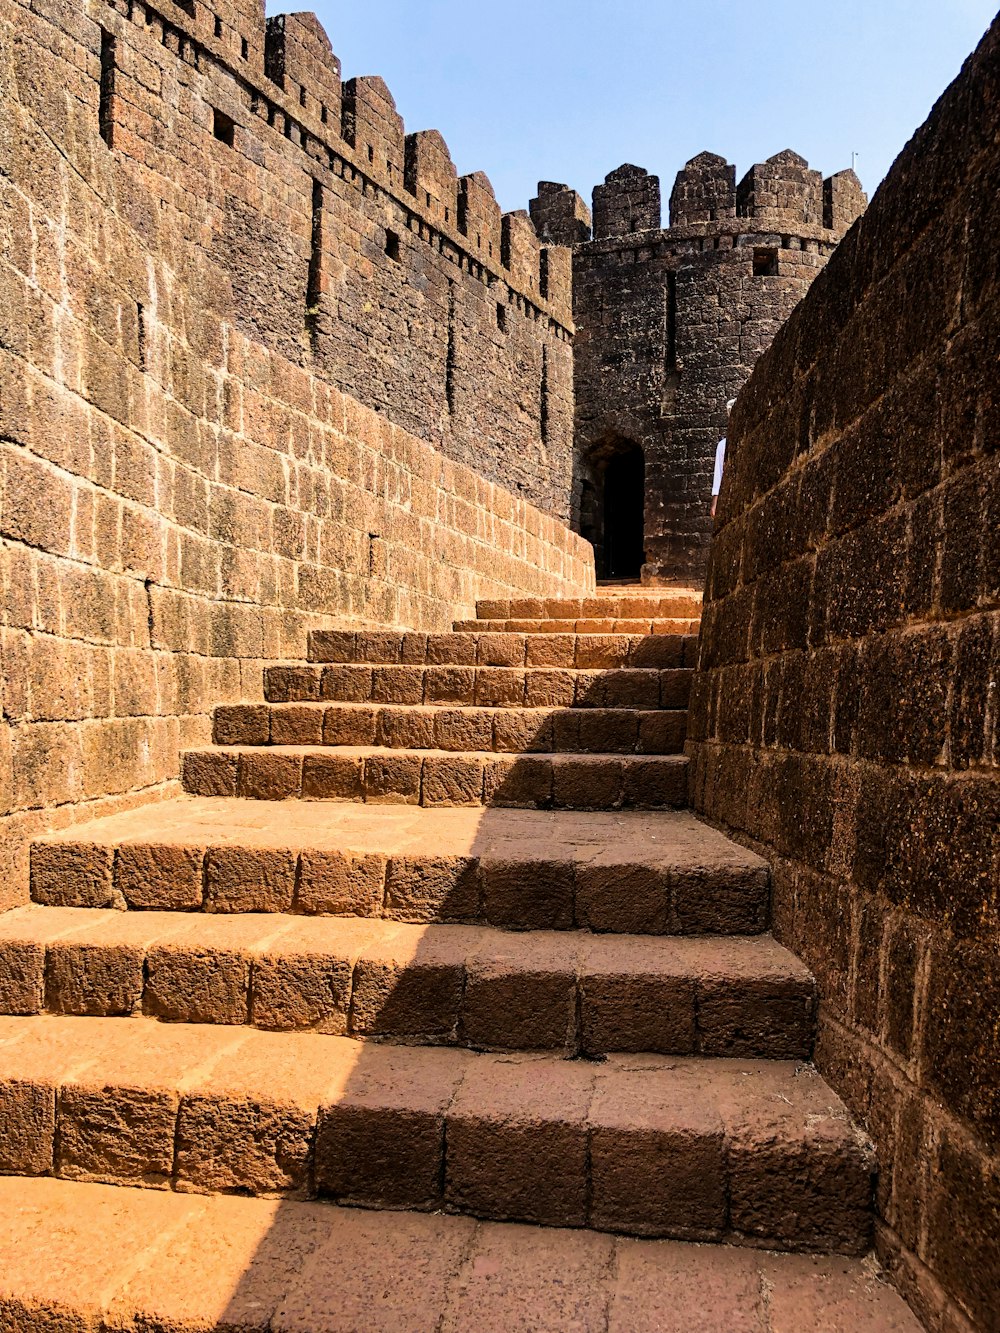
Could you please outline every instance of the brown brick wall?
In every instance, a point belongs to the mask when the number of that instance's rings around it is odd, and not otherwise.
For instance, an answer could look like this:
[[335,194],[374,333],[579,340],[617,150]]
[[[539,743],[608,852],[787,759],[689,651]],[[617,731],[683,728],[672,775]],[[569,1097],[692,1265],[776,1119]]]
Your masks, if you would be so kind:
[[[441,433],[418,437],[318,377],[302,342],[308,260],[298,232],[303,201],[311,207],[301,149],[263,119],[246,152],[260,153],[265,171],[215,137],[214,108],[241,117],[240,84],[219,75],[205,51],[216,46],[239,65],[248,20],[230,7],[217,39],[213,14],[196,3],[194,21],[204,49],[182,37],[190,16],[168,4],[174,27],[136,4],[130,21],[108,4],[0,0],[0,873],[0,907],[23,900],[26,839],[100,809],[170,791],[181,746],[208,738],[211,705],[259,695],[262,662],[303,656],[307,629],[347,620],[442,628],[479,596],[552,595],[593,585],[591,550],[559,521],[496,483],[487,448],[476,471],[447,454]],[[101,137],[101,28],[116,35],[111,149]],[[250,31],[247,65],[263,57],[263,37]],[[483,284],[453,266],[463,294]],[[559,385],[559,355],[552,353],[552,384]]]
[[995,189],[1000,169],[1000,21],[892,169],[870,207],[758,365],[734,412],[731,450],[710,564],[690,732],[695,807],[773,860],[776,933],[816,971],[823,992],[818,1062],[871,1132],[879,1151],[879,1249],[932,1329],[1000,1330],[1000,476],[998,393],[1000,271]]

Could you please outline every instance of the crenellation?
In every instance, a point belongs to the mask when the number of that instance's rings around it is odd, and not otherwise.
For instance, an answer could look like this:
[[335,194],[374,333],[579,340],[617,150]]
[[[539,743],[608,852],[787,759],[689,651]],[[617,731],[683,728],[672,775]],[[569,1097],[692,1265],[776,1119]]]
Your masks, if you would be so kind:
[[[196,24],[194,34],[204,40],[210,36],[223,41],[230,57],[238,60],[249,76],[255,78],[264,70],[267,39],[267,24],[263,0],[211,0],[210,4],[204,6],[200,0],[195,0]],[[130,10],[133,0],[128,0]]]
[[342,138],[354,151],[363,172],[377,182],[397,191],[404,189],[404,167],[406,155],[404,124],[396,109],[395,102],[384,81],[376,76],[354,77],[343,86]]
[[[287,84],[250,79],[220,48],[214,34],[199,42],[153,11],[120,22],[119,55],[148,69],[141,81],[122,75],[113,91],[113,126],[121,159],[146,162],[191,240],[211,258],[197,280],[221,310],[232,306],[243,327],[295,360],[307,356],[316,370],[469,462],[477,457],[547,505],[566,514],[572,401],[527,400],[515,387],[521,368],[535,382],[550,354],[541,344],[569,344],[572,296],[565,281],[543,293],[542,262],[536,237],[515,231],[516,274],[502,267],[503,227],[489,182],[480,172],[458,184],[442,136],[428,131],[405,140],[403,126],[382,80],[352,80],[342,89],[341,116],[355,139],[360,107],[363,134],[354,147],[339,137],[330,109],[340,69],[316,20],[295,15],[271,27],[270,73]],[[506,284],[514,337],[499,336],[495,288]],[[500,446],[526,429],[537,434],[539,454]],[[317,64],[328,79],[322,101],[314,92]],[[183,41],[196,63],[177,63]],[[494,350],[484,358],[475,348],[484,337]],[[358,272],[358,259],[376,279],[374,286]],[[449,330],[444,352],[436,340],[442,326]],[[383,154],[387,166],[381,181],[376,167]]]
[[540,263],[541,245],[527,211],[519,210],[502,216],[501,225],[501,264],[504,280],[510,283],[516,295],[522,300],[526,297],[529,303],[536,308],[540,297]]
[[823,183],[823,205],[824,211],[823,222],[825,227],[846,233],[866,208],[866,198],[859,179],[853,169],[847,169],[827,178]]
[[424,215],[439,227],[453,233],[458,227],[458,178],[446,142],[437,130],[410,133],[405,140],[405,188],[413,196]]
[[334,54],[324,29],[310,12],[276,16],[268,20],[265,71],[268,77],[293,98],[297,97],[302,114],[313,122],[339,130],[342,119],[342,86],[340,61]]
[[736,217],[736,169],[722,157],[709,152],[704,152],[689,161],[677,175],[669,203],[670,228],[693,223],[711,223]]
[[554,245],[570,247],[590,240],[592,232],[591,212],[582,198],[576,191],[565,185],[547,181],[538,183],[538,195],[530,201],[529,210],[531,218],[540,239]]
[[625,164],[607,176],[604,183],[595,187],[593,195],[593,236],[595,240],[611,237],[624,237],[647,231],[658,231],[661,227],[661,203],[659,178],[634,165]]
[[767,221],[780,226],[824,225],[822,173],[809,169],[806,159],[788,149],[769,158],[764,164],[755,164],[737,186],[737,213],[742,218]]

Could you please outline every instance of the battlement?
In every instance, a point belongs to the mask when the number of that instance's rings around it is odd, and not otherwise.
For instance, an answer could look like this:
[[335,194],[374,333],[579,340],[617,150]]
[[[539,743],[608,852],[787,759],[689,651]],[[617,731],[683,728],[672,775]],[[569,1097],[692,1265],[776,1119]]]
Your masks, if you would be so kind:
[[[737,186],[736,168],[720,155],[705,151],[688,161],[676,177],[669,201],[669,228],[661,226],[659,178],[629,163],[612,172],[593,191],[593,241],[624,240],[649,231],[736,237],[743,233],[775,233],[835,244],[865,208],[867,200],[856,174],[848,169],[824,181],[820,172],[810,169],[807,160],[789,149],[751,167]],[[532,201],[532,214],[540,235],[558,235],[565,243],[580,244],[589,239],[567,221],[579,216],[573,201],[579,197],[565,187],[546,184],[539,186],[539,199]]]
[[530,201],[529,209],[531,218],[540,239],[552,245],[571,246],[590,240],[592,232],[592,220],[591,213],[585,202],[577,192],[566,185],[544,181],[538,183],[538,196]]
[[[408,133],[387,84],[378,76],[355,76],[342,81],[342,66],[321,23],[313,13],[289,13],[266,19],[262,0],[155,0],[140,15],[145,26],[158,29],[163,41],[210,79],[214,73],[226,81],[217,97],[240,140],[239,149],[257,159],[262,150],[251,145],[262,120],[282,133],[292,154],[297,147],[313,161],[340,173],[346,168],[402,206],[411,217],[407,228],[430,245],[440,246],[442,238],[465,257],[459,262],[491,284],[502,280],[510,289],[509,300],[530,306],[538,317],[543,314],[566,336],[572,328],[571,306],[544,296],[546,265],[533,231],[529,238],[519,221],[504,220],[488,178],[481,171],[459,178],[445,139],[436,129]],[[108,0],[118,13],[139,22],[140,12],[125,0]],[[505,234],[516,239],[505,245]],[[308,172],[317,166],[303,163]]]
[[835,174],[823,182],[824,226],[835,231],[846,232],[861,215],[867,206],[867,198],[860,181],[853,169],[847,169]]
[[710,152],[704,152],[689,161],[677,175],[669,203],[671,227],[694,223],[713,222],[723,218],[736,218],[736,191],[735,168],[723,158]]
[[738,217],[756,220],[765,219],[779,229],[801,225],[823,226],[823,179],[820,172],[810,169],[807,160],[787,148],[763,163],[754,165],[737,187],[736,201]]
[[593,193],[593,234],[595,240],[615,236],[623,236],[649,230],[659,230],[661,226],[661,203],[659,178],[632,164],[624,164],[607,176],[603,185],[596,186]]

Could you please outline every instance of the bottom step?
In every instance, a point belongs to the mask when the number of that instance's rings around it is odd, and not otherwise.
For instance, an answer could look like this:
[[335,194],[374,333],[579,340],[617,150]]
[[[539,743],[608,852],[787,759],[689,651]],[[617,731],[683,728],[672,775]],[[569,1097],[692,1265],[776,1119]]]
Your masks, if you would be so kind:
[[302,1203],[185,1195],[38,1179],[0,1179],[0,1324],[20,1330],[91,1329],[185,1333],[224,1328],[232,1333],[428,1333],[490,1333],[566,1333],[718,1333],[921,1333],[917,1321],[871,1261],[795,1256],[473,1221],[466,1218],[349,1210]]
[[311,1033],[270,1033],[248,1028],[158,1022],[140,1018],[0,1018],[0,1171],[157,1188],[324,1198],[340,1204],[459,1213],[495,1221],[518,1221],[686,1240],[729,1241],[770,1248],[864,1254],[871,1244],[871,1147],[850,1123],[845,1107],[810,1067],[785,1062],[616,1055],[598,1063],[538,1055],[485,1055],[459,1049],[395,1046]]

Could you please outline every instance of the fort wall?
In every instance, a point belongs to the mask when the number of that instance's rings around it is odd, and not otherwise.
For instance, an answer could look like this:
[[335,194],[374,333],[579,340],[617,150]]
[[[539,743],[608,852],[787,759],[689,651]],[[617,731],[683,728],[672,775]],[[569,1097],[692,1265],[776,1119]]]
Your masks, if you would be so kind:
[[[0,907],[24,900],[27,839],[100,810],[172,791],[181,747],[210,737],[209,707],[258,695],[262,662],[303,656],[308,629],[350,621],[442,629],[480,596],[577,594],[593,585],[591,548],[528,499],[561,487],[555,439],[569,434],[573,396],[567,340],[569,252],[547,265],[549,297],[541,293],[544,249],[499,214],[484,176],[457,183],[439,136],[405,137],[377,80],[344,84],[318,24],[302,15],[265,28],[261,6],[0,0],[0,698]],[[543,462],[541,369],[546,368],[552,467]],[[399,258],[386,254],[386,227],[398,229]],[[454,312],[452,347],[442,333],[442,308]],[[498,301],[509,313],[505,332],[497,327]]]
[[571,293],[533,232],[515,215],[502,215],[485,174],[459,177],[438,131],[407,133],[385,82],[374,76],[343,79],[340,64],[315,17],[301,13],[264,21],[262,0],[146,4],[114,0],[83,11],[103,29],[110,73],[106,121],[114,150],[146,170],[150,192],[166,199],[172,235],[207,249],[231,293],[233,320],[239,328],[447,453],[559,517],[568,517],[572,428]]
[[822,1000],[817,1062],[872,1134],[880,1157],[878,1251],[931,1329],[997,1331],[1000,1282],[1000,700],[1000,421],[998,417],[1000,270],[995,204],[1000,158],[1000,20],[903,152],[869,208],[759,362],[737,404],[708,581],[689,731],[695,808],[765,854],[772,865],[775,932],[818,976]]

